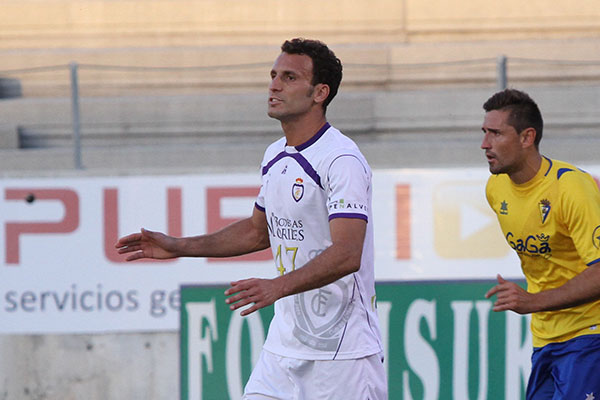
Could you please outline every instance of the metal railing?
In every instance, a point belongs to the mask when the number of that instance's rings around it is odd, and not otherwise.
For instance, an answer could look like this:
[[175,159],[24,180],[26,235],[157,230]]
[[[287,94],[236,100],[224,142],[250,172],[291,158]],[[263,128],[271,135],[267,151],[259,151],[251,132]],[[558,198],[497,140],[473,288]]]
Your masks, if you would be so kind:
[[[0,71],[0,99],[2,95],[1,77],[11,77],[13,84],[20,79],[27,82],[27,76],[47,74],[45,80],[54,82],[59,89],[49,92],[52,97],[71,97],[71,120],[74,168],[83,169],[81,142],[81,121],[80,104],[82,85],[80,77],[82,70],[91,73],[83,86],[88,88],[89,93],[84,96],[92,96],[108,92],[112,96],[119,96],[126,92],[163,93],[170,90],[187,90],[193,92],[207,86],[224,88],[232,84],[240,88],[262,86],[268,76],[265,72],[272,66],[270,62],[230,65],[179,67],[161,67],[82,64],[71,62],[68,66],[56,65]],[[554,81],[564,79],[572,81],[577,79],[600,82],[600,61],[549,60],[499,56],[495,58],[470,59],[435,63],[377,64],[344,64],[346,85],[385,87],[392,87],[412,82],[416,85],[426,82],[450,82],[454,79],[457,84],[468,84],[470,79],[476,84],[485,83],[500,90],[509,86],[509,80]],[[13,93],[23,94],[27,97],[44,96],[43,90],[38,90],[37,95],[35,90],[14,90]],[[67,68],[69,72],[68,83],[56,74],[63,74]],[[231,77],[250,75],[248,80],[236,80]],[[112,74],[118,77],[106,78],[96,74]],[[571,71],[567,74],[552,72],[558,69]],[[536,73],[540,67],[545,69],[545,74]],[[134,74],[123,78],[123,74]],[[152,79],[146,78],[155,73]]]

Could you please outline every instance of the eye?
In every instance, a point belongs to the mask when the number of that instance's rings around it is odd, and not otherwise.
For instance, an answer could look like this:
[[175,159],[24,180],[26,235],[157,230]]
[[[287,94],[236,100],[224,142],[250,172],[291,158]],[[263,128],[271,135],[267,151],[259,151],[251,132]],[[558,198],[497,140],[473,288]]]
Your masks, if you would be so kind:
[[483,134],[485,135],[490,134],[494,136],[500,136],[501,134],[502,133],[498,130],[486,129],[482,129]]

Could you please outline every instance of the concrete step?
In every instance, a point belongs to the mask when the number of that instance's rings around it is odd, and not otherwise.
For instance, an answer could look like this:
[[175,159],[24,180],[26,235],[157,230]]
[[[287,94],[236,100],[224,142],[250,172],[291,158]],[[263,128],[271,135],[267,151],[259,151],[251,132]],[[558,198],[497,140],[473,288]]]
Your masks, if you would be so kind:
[[[124,171],[190,171],[245,170],[257,168],[266,146],[282,135],[278,122],[268,118],[265,113],[264,95],[242,95],[143,98],[86,99],[82,130],[82,160],[88,174],[108,170],[118,174]],[[374,167],[382,168],[479,165],[482,161],[480,146],[483,113],[482,104],[494,91],[486,89],[465,89],[389,92],[341,92],[328,109],[328,120],[357,141]],[[545,119],[545,127],[541,149],[549,156],[576,162],[597,163],[597,150],[600,144],[600,86],[525,88],[539,104]],[[43,148],[19,149],[4,149],[0,154],[0,167],[4,172],[73,170],[74,166],[74,152],[68,112],[58,113],[59,107],[67,108],[68,100],[43,101],[39,106],[29,99],[8,101],[0,110],[0,118],[19,126],[19,116],[25,121],[19,129],[25,135],[19,139]],[[46,123],[33,124],[42,116],[48,119]],[[33,109],[38,109],[38,116],[30,115]],[[172,107],[186,103],[189,107]]]
[[[79,88],[82,96],[189,95],[195,94],[264,92],[268,84],[268,72],[279,51],[278,45],[180,47],[79,49],[32,50],[25,51],[0,50],[0,77],[18,82],[20,94],[25,97],[70,97],[71,88],[69,64],[76,61],[79,65]],[[422,43],[400,43],[342,44],[331,46],[344,63],[343,90],[409,90],[413,89],[497,86],[498,56],[507,56],[508,85],[600,84],[600,40],[596,38],[580,38],[576,40],[554,39],[534,40]]]
[[[80,107],[81,137],[84,147],[102,146],[155,145],[168,143],[191,144],[217,140],[223,142],[278,135],[280,131],[279,123],[266,116],[266,94],[234,94],[161,96],[145,97],[138,96],[120,97],[94,97],[82,99]],[[460,134],[477,129],[482,119],[482,103],[496,90],[492,88],[464,89],[453,90],[387,91],[342,91],[328,110],[328,118],[345,132],[360,134],[446,133],[450,132]],[[73,131],[70,98],[57,99],[22,99],[4,100],[0,112],[0,118],[3,122],[6,147],[36,148],[41,147],[71,147]],[[586,135],[596,132],[600,123],[600,86],[543,87],[526,88],[538,102],[544,114],[547,129],[561,130],[570,135]]]

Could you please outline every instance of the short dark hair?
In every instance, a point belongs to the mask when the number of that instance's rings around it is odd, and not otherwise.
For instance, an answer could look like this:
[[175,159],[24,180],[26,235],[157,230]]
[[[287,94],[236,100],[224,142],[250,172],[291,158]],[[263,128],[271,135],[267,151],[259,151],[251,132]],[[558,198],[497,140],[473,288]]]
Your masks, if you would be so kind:
[[509,111],[508,124],[514,127],[518,134],[529,127],[535,128],[536,134],[534,143],[537,149],[542,138],[543,126],[543,121],[541,113],[535,101],[525,92],[514,89],[506,89],[496,93],[492,96],[484,103],[483,107],[486,112],[494,110],[505,111]]
[[330,90],[328,95],[323,104],[323,110],[325,111],[328,105],[333,99],[337,93],[342,79],[342,66],[341,62],[332,51],[323,43],[317,40],[313,40],[300,38],[295,38],[290,40],[286,40],[281,47],[282,52],[289,54],[295,54],[306,55],[311,58],[313,65],[313,77],[311,82],[313,86],[320,83],[327,84]]

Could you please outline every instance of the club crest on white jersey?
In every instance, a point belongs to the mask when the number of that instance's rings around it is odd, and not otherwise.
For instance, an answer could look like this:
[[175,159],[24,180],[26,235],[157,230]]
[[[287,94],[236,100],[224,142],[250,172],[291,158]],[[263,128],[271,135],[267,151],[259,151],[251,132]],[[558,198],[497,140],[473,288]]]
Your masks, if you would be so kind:
[[292,195],[295,201],[298,202],[301,200],[304,194],[304,190],[303,179],[298,177],[292,187]]

